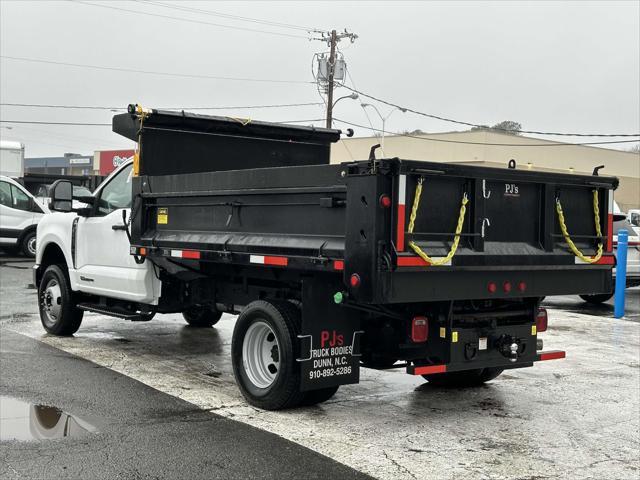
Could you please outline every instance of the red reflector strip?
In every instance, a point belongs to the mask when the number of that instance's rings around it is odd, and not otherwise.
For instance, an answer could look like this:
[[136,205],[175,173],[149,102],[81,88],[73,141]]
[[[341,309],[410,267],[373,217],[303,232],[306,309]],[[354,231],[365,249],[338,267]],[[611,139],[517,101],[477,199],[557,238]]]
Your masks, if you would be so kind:
[[265,256],[264,259],[264,264],[268,265],[287,266],[288,264],[288,258],[286,257],[270,256]]
[[288,257],[272,256],[250,255],[250,263],[279,266],[288,266]]
[[397,230],[397,234],[396,247],[397,251],[404,251],[405,235],[404,229],[405,227],[405,205],[398,205],[398,215]]
[[423,375],[430,374],[443,373],[447,371],[446,365],[435,365],[431,366],[425,366],[415,367],[413,374],[416,375]]
[[397,256],[397,266],[428,266],[431,265],[420,257],[416,256]]
[[342,260],[335,260],[333,263],[333,268],[340,271],[344,270],[344,261]]
[[405,237],[406,201],[406,175],[399,175],[398,180],[398,193],[397,198],[398,202],[397,219],[396,249],[398,251],[404,251],[405,245]]
[[538,355],[539,359],[539,361],[544,361],[549,360],[566,358],[566,352],[564,351],[550,351],[546,352],[542,352]]
[[195,251],[171,250],[170,256],[179,258],[188,259],[200,259],[201,255],[199,251]]

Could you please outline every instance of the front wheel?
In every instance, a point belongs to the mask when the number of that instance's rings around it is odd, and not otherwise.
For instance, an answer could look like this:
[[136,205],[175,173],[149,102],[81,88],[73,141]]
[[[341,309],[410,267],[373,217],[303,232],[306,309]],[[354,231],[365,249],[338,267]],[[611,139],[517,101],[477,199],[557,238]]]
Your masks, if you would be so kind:
[[23,237],[20,244],[20,248],[22,252],[26,257],[33,258],[36,256],[36,230],[29,230]]
[[222,315],[222,312],[218,311],[215,307],[203,305],[197,305],[191,307],[182,313],[183,317],[188,324],[193,327],[211,327],[219,321]]
[[301,320],[299,309],[291,303],[259,300],[248,305],[239,316],[234,329],[232,341],[232,360],[234,375],[242,393],[250,404],[268,410],[276,410],[295,407],[300,404],[304,397],[304,393],[300,391],[300,368],[296,361],[298,353],[297,343]]
[[79,328],[81,324],[84,312],[76,307],[72,290],[71,290],[67,276],[64,271],[62,266],[56,265],[51,265],[45,271],[40,282],[38,291],[39,307],[39,311],[42,325],[48,333],[60,336],[69,336],[74,334]]
[[423,375],[423,376],[431,385],[445,387],[469,387],[478,386],[496,378],[503,372],[503,369],[497,368],[486,368],[482,369],[476,369],[457,372],[453,372]]
[[608,294],[593,294],[579,295],[585,302],[596,305],[606,302],[613,297],[613,293]]

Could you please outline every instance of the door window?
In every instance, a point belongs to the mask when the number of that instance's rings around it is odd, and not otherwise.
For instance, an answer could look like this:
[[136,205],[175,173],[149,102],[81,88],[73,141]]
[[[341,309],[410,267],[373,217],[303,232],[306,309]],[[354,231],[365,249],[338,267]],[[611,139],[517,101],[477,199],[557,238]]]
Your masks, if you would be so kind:
[[131,180],[132,168],[131,164],[122,170],[101,190],[97,208],[97,215],[106,215],[118,209],[130,208],[132,199],[132,184]]
[[29,197],[20,189],[14,185],[11,185],[11,189],[13,200],[13,208],[25,211],[31,211]]
[[0,204],[8,207],[12,208],[12,199],[10,187],[9,183],[4,181],[0,181]]

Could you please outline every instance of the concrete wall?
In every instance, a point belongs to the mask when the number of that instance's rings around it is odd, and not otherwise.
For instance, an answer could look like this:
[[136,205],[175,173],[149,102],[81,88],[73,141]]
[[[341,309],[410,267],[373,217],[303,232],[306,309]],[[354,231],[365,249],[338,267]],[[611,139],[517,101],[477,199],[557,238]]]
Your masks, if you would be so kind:
[[[640,154],[610,149],[587,146],[578,146],[527,137],[509,135],[490,131],[479,130],[473,131],[420,135],[418,139],[401,136],[386,136],[384,142],[384,156],[426,161],[483,164],[493,166],[506,166],[510,159],[515,159],[519,168],[530,168],[534,170],[543,170],[582,173],[590,174],[595,166],[606,165],[600,174],[616,176],[620,178],[620,186],[614,195],[622,210],[633,208],[640,208]],[[345,138],[332,146],[331,163],[339,163],[345,161],[367,159],[372,145],[381,142],[377,137],[360,137],[356,138]],[[509,144],[524,145],[520,146],[506,145],[478,145],[473,143]],[[378,159],[383,155],[378,149]],[[453,141],[470,143],[449,143]]]

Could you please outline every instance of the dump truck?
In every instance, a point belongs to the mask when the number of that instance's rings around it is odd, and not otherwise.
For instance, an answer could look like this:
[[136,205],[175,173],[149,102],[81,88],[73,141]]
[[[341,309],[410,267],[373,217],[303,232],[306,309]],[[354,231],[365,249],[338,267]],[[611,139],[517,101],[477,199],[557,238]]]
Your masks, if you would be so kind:
[[[345,131],[140,108],[131,104],[128,113],[113,116],[113,131],[137,143],[135,158],[121,166],[88,198],[74,198],[67,180],[53,185],[51,206],[56,212],[40,221],[34,278],[43,328],[54,335],[72,335],[80,326],[85,310],[133,321],[149,321],[155,314],[180,313],[192,327],[213,327],[224,313],[237,315],[232,340],[232,365],[237,384],[249,403],[264,409],[280,409],[325,402],[343,385],[358,383],[361,368],[402,369],[437,386],[475,386],[496,378],[503,370],[530,367],[540,361],[565,358],[564,350],[545,350],[539,334],[547,330],[547,312],[539,306],[541,296],[604,293],[612,291],[612,204],[616,177],[552,173],[518,169],[515,160],[500,168],[378,157],[375,145],[369,158],[330,165],[330,147]],[[73,209],[73,199],[88,205]]]

